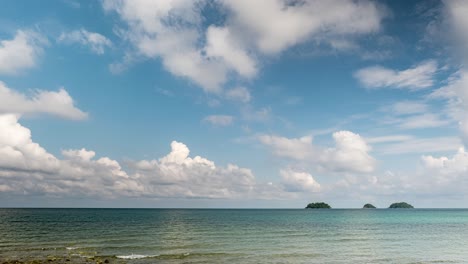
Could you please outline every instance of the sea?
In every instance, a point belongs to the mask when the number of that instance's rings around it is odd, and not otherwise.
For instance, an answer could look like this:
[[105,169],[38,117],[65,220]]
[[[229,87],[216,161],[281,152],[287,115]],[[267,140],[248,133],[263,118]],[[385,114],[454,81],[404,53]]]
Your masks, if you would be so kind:
[[241,263],[468,263],[468,209],[462,209],[177,209],[11,209],[0,209],[0,263],[25,263],[29,261],[47,261],[51,263]]

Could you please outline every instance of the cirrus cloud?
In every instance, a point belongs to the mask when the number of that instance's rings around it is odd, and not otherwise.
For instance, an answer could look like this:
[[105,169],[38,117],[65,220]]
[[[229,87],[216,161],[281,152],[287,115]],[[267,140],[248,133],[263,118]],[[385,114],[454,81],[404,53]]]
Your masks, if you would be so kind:
[[429,60],[421,63],[411,68],[404,70],[395,70],[379,66],[374,66],[361,69],[354,73],[354,77],[365,87],[369,89],[392,88],[407,89],[413,91],[429,88],[434,85],[435,80],[434,79],[438,69],[437,64],[434,60]]

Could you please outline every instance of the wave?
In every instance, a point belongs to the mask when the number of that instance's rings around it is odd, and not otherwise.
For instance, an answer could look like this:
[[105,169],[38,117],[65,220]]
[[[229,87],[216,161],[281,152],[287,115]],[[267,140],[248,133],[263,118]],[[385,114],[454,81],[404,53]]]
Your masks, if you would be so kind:
[[134,254],[130,254],[132,255],[127,255],[117,256],[115,257],[122,259],[137,259],[150,258],[157,257],[160,255],[144,255]]
[[67,250],[74,250],[78,249],[78,247],[66,247]]

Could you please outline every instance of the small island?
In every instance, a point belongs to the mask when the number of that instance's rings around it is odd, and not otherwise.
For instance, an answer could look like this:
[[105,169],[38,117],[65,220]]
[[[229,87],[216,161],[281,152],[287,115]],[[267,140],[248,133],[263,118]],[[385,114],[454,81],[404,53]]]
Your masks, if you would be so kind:
[[364,205],[363,208],[364,209],[375,209],[377,208],[373,205],[368,203]]
[[394,209],[399,208],[403,208],[407,209],[410,208],[414,208],[413,206],[405,202],[397,202],[399,203],[394,203],[389,206],[389,208]]
[[306,207],[306,209],[331,209],[331,206],[326,203],[322,202],[319,202],[315,203],[309,203]]

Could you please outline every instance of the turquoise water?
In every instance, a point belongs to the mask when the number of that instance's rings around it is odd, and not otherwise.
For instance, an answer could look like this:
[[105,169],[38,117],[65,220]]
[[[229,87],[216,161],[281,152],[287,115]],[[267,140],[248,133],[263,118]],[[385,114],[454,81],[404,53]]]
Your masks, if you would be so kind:
[[229,210],[179,209],[0,209],[0,260],[20,259],[24,260],[55,256],[71,256],[73,261],[92,256],[106,257],[115,262],[138,263],[468,263],[468,210],[458,209],[389,209],[367,210],[358,209],[306,210]]

